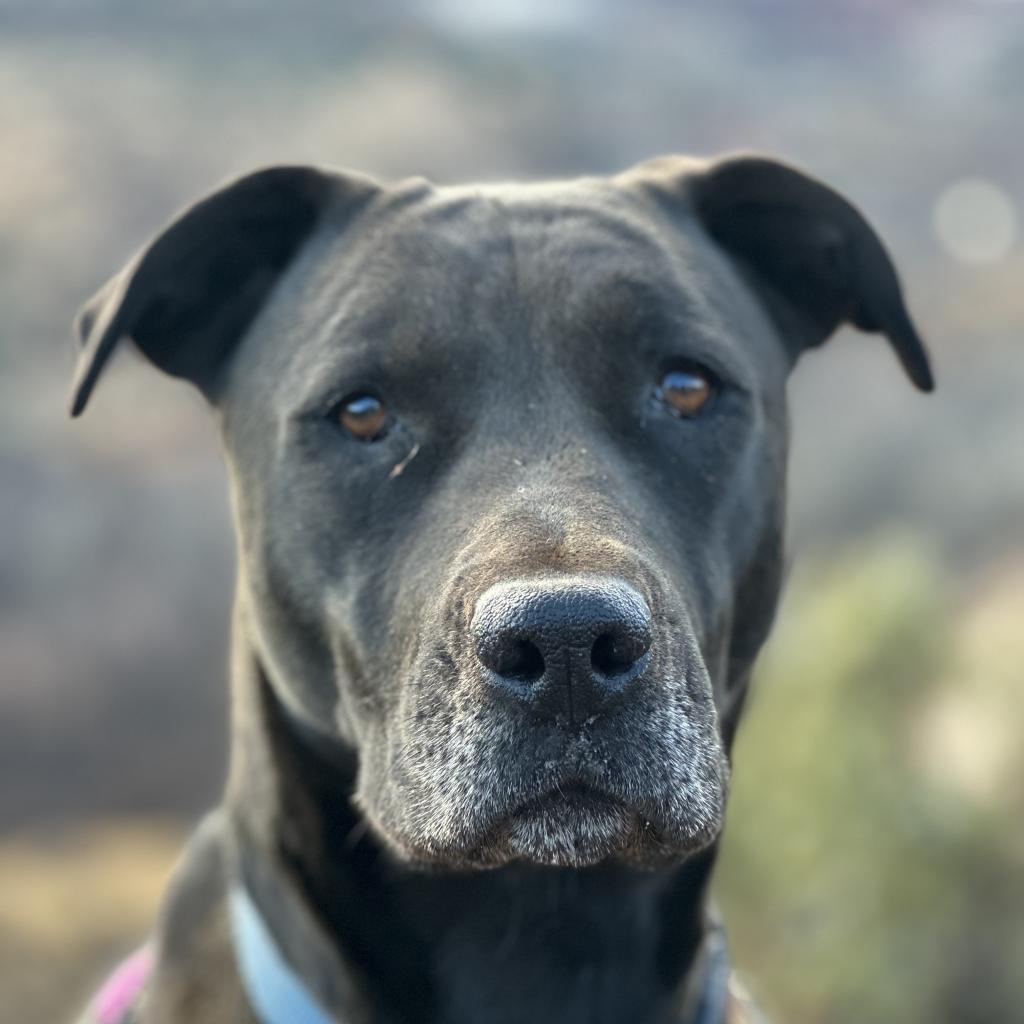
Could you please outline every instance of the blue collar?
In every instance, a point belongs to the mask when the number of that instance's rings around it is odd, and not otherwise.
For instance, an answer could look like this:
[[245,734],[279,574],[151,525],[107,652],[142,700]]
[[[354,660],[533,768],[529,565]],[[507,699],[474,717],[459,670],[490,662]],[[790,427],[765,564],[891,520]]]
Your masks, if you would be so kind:
[[[229,893],[229,911],[237,964],[247,996],[261,1024],[332,1024],[332,1018],[285,959],[266,923],[246,889],[236,884]],[[692,1024],[725,1024],[728,1008],[731,965],[723,933],[717,927],[709,933],[704,985],[697,1013]]]
[[284,958],[254,902],[243,886],[235,885],[229,894],[229,909],[237,963],[248,998],[261,1024],[331,1024],[333,1020]]
[[724,1024],[728,1017],[730,994],[729,984],[732,973],[731,962],[725,936],[720,926],[716,926],[706,935],[707,950],[702,994],[693,1024]]

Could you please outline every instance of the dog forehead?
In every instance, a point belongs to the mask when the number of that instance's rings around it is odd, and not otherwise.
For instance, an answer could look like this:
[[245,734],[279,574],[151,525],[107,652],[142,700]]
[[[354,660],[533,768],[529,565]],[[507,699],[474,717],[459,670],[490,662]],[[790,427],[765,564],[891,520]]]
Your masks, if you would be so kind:
[[403,272],[418,264],[449,280],[500,281],[522,293],[549,285],[553,279],[568,283],[591,280],[616,271],[648,278],[673,276],[669,251],[655,221],[626,193],[604,179],[581,179],[572,181],[430,188],[423,191],[416,202],[405,203],[401,192],[392,200],[381,203],[381,215],[388,225],[381,237],[381,261],[395,261]]
[[626,327],[636,314],[659,309],[735,347],[750,346],[752,357],[773,362],[780,354],[774,329],[739,268],[708,236],[696,216],[683,204],[670,216],[646,195],[605,177],[562,181],[446,187],[421,186],[410,195],[401,189],[383,199],[378,212],[369,218],[349,265],[359,269],[369,302],[450,319],[453,335],[466,326],[485,330],[510,317],[522,324],[524,316],[542,330],[553,327],[552,338],[560,338],[559,328],[602,317]]
[[451,358],[478,358],[481,350],[496,354],[532,344],[565,345],[567,337],[584,333],[592,345],[603,323],[628,330],[649,312],[666,313],[738,353],[746,336],[771,333],[733,271],[695,223],[664,224],[652,206],[605,178],[561,182],[440,187],[420,183],[388,188],[356,222],[330,217],[296,260],[245,343],[248,352],[238,363],[257,362],[262,383],[278,382],[278,394],[304,388],[305,383],[332,373],[340,358],[397,364],[433,356],[441,346]]

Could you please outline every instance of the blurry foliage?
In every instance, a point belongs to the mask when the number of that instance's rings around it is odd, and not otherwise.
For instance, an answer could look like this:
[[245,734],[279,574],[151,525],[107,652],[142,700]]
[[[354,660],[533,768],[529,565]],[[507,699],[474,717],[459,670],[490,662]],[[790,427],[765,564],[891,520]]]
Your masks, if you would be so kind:
[[54,1024],[75,1019],[99,981],[149,930],[172,865],[185,839],[181,824],[149,818],[123,822],[94,821],[84,826],[39,826],[4,839],[0,846],[0,1018],[0,1024]]
[[808,565],[793,578],[779,627],[762,664],[734,755],[734,785],[717,887],[737,955],[754,989],[781,1022],[963,1022],[1017,1019],[1024,997],[1024,750],[1019,740],[1024,688],[1024,565],[983,580],[969,603],[953,600],[954,584],[930,554],[908,537],[896,537]]

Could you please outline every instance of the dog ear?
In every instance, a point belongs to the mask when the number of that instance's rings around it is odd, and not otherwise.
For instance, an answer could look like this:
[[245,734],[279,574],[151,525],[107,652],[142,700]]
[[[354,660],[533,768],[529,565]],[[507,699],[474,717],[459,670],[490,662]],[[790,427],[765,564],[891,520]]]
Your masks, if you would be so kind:
[[107,361],[121,339],[127,336],[154,365],[171,375],[191,380],[209,399],[215,393],[230,351],[246,330],[279,277],[332,202],[351,202],[354,206],[374,193],[376,187],[367,179],[337,175],[306,167],[278,166],[258,171],[227,185],[190,207],[166,228],[84,306],[76,318],[75,330],[81,349],[71,395],[71,415],[80,415]]
[[663,196],[686,200],[710,236],[746,270],[779,327],[781,337],[795,359],[804,349],[822,344],[841,323],[849,323],[865,331],[885,334],[913,383],[924,392],[934,387],[927,354],[905,306],[897,273],[878,235],[855,207],[827,185],[784,163],[763,156],[737,155],[706,164],[674,157],[657,160],[626,173],[633,180],[645,181]]

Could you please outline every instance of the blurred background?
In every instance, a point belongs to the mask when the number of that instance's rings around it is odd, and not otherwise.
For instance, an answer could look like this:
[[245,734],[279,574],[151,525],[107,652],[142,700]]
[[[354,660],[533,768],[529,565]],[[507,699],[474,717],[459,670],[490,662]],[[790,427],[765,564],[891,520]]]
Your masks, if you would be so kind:
[[854,198],[886,237],[935,360],[940,390],[927,399],[912,390],[881,340],[846,332],[802,362],[792,381],[791,583],[736,749],[734,794],[717,889],[738,959],[755,996],[778,1022],[1001,1022],[1024,1019],[1024,130],[1024,3],[972,0],[787,0],[697,4],[652,0],[450,0],[365,4],[350,0],[180,0],[0,0],[0,813],[0,1024],[68,1020],[106,967],[144,934],[184,834],[219,792],[225,757],[226,640],[233,568],[224,470],[200,399],[125,355],[105,379],[83,421],[66,420],[72,313],[175,209],[228,176],[274,160],[328,162],[395,178],[420,172],[443,182],[614,171],[653,154],[759,148],[800,162]]

